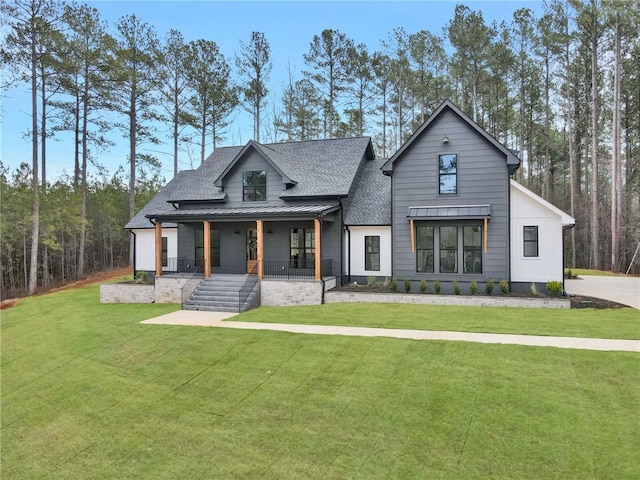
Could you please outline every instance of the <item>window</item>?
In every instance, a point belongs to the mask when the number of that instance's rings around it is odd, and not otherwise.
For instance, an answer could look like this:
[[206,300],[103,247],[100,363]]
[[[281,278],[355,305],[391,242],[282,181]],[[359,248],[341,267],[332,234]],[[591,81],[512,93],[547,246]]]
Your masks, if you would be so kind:
[[380,271],[380,236],[365,236],[365,270],[374,271]]
[[457,262],[458,258],[458,230],[457,226],[440,226],[439,231],[440,239],[439,243],[440,249],[440,273],[456,273],[458,270],[458,266]]
[[168,266],[168,238],[164,236],[160,238],[162,243],[161,247],[161,251],[162,265],[164,267]]
[[265,169],[260,171],[247,171],[243,172],[243,201],[247,202],[256,201],[266,201],[266,173]]
[[[218,229],[210,228],[210,253],[211,267],[220,267],[220,230]],[[195,262],[197,266],[204,265],[204,229],[202,225],[195,232]]]
[[463,226],[463,251],[464,273],[482,273],[482,227],[478,225],[472,226]]
[[439,195],[453,195],[457,194],[457,154],[444,154],[439,156]]
[[538,226],[523,226],[524,252],[524,257],[539,257],[538,242]]
[[416,229],[417,272],[426,272],[430,273],[434,272],[434,226],[418,226]]
[[307,229],[303,228],[292,228],[290,231],[290,264],[291,268],[315,268],[315,230],[312,228]]

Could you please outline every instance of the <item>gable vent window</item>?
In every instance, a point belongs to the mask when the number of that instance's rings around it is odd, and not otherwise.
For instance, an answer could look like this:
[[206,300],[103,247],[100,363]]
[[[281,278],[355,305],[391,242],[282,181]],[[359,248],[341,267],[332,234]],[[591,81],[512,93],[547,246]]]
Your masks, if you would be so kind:
[[266,170],[261,170],[257,171],[243,171],[243,202],[265,201],[267,200],[266,189]]
[[457,194],[457,154],[444,154],[439,156],[439,195],[453,195]]

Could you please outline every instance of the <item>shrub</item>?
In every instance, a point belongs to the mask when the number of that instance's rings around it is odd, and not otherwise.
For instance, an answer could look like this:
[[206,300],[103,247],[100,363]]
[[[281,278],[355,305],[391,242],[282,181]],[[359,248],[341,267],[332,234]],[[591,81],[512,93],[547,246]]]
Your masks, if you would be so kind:
[[372,275],[367,277],[367,286],[372,287],[377,285],[377,277]]
[[387,276],[384,280],[383,285],[385,288],[389,287],[391,280],[391,278]]
[[532,282],[530,287],[530,291],[531,295],[536,296],[539,294],[537,287],[537,284],[534,282]]
[[489,295],[492,293],[494,286],[495,280],[493,279],[491,279],[486,282],[485,289],[486,294]]
[[144,283],[147,279],[148,275],[147,272],[143,271],[138,271],[135,276],[135,278],[136,282],[140,283]]
[[441,290],[441,286],[439,281],[437,280],[435,280],[434,283],[434,290],[436,294],[440,294]]
[[393,276],[390,282],[389,287],[391,291],[396,292],[397,290],[397,281]]
[[460,295],[461,291],[461,288],[459,283],[457,279],[455,280],[453,280],[453,286],[455,295]]
[[555,296],[559,295],[562,291],[562,282],[555,280],[546,283],[546,288],[548,293],[554,296]]
[[427,287],[428,285],[426,279],[422,279],[420,283],[420,291],[423,295],[424,294],[427,292]]
[[504,279],[502,279],[499,283],[501,290],[503,294],[508,294],[509,292],[509,283]]
[[477,293],[478,285],[477,281],[476,280],[472,280],[470,283],[469,287],[471,295],[475,295]]
[[409,293],[411,290],[411,281],[407,278],[405,278],[404,281],[404,289],[406,293]]

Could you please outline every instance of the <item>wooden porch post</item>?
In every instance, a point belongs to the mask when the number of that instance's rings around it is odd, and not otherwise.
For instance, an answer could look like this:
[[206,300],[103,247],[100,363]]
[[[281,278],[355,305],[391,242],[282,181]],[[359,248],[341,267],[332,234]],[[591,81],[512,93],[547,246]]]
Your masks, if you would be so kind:
[[263,257],[264,247],[263,243],[264,239],[263,232],[263,220],[256,220],[257,238],[257,254],[258,270],[257,275],[258,273],[258,279],[262,280],[264,275],[263,262]]
[[415,235],[414,220],[410,218],[410,232],[411,248],[411,252],[415,254]]
[[156,220],[155,229],[155,272],[156,276],[162,276],[162,223]]
[[319,219],[314,219],[315,227],[315,280],[320,281],[322,277],[321,270],[321,224]]
[[204,233],[203,237],[204,249],[204,274],[205,278],[210,277],[211,273],[210,243],[210,221],[204,221]]

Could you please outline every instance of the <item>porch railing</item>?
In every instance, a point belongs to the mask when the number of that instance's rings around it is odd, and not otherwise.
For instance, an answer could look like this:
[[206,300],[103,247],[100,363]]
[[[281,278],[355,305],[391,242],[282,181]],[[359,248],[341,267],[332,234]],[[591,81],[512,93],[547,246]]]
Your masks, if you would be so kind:
[[[315,261],[312,259],[288,259],[284,260],[274,259],[263,260],[263,272],[265,277],[293,279],[311,278],[315,278]],[[321,263],[321,272],[323,276],[331,276],[333,259],[323,259]]]
[[198,261],[194,258],[178,257],[166,258],[166,265],[163,265],[162,269],[163,273],[178,274],[182,274],[186,276],[191,276],[203,272],[203,261]]
[[[258,281],[258,276],[257,274],[258,266],[257,262],[252,269],[248,272],[248,276],[240,290],[238,296],[238,311],[242,313],[242,308],[250,295],[253,291]],[[258,305],[252,305],[249,307],[254,307]]]

